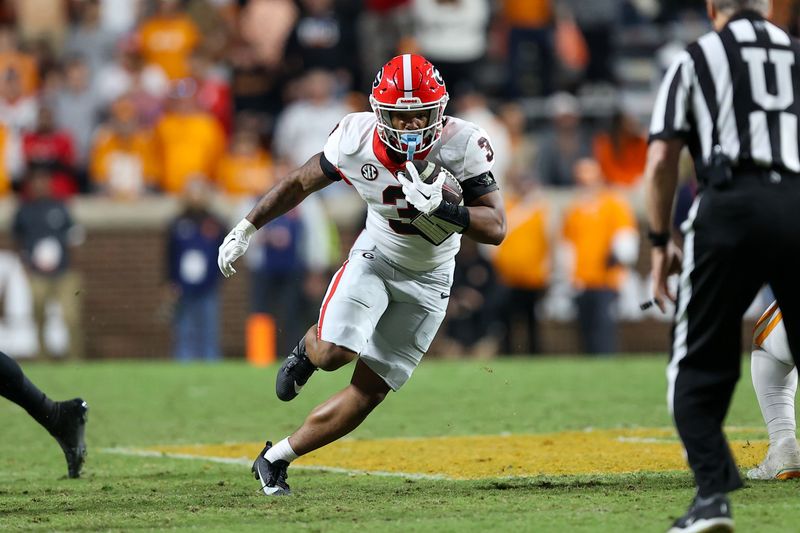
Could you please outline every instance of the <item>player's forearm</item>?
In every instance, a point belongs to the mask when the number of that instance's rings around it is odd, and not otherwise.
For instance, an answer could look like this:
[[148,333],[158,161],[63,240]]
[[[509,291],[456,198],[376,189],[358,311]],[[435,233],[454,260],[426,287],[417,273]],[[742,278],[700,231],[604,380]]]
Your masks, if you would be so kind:
[[500,244],[506,236],[506,222],[503,210],[495,207],[483,206],[471,206],[467,208],[469,212],[470,221],[469,225],[464,234],[474,240],[481,243],[496,245]]
[[678,158],[680,151],[680,146],[670,146],[671,141],[665,141],[655,140],[651,145],[648,151],[647,165],[645,170],[646,196],[647,217],[650,231],[654,233],[668,233],[670,229],[670,222],[678,177]]
[[321,171],[318,154],[310,159],[307,163],[291,172],[283,178],[262,197],[257,204],[245,218],[258,229],[274,219],[284,214],[298,205],[309,195],[325,186],[329,181]]

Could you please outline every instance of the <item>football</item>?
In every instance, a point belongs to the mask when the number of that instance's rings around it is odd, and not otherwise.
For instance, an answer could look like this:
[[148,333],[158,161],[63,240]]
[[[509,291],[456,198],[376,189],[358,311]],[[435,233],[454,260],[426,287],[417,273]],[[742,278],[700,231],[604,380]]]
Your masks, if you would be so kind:
[[424,160],[414,160],[413,163],[419,174],[423,182],[430,183],[434,181],[442,170],[446,173],[446,177],[442,187],[442,196],[445,201],[458,205],[463,205],[463,192],[459,182],[453,174],[445,168],[433,162]]

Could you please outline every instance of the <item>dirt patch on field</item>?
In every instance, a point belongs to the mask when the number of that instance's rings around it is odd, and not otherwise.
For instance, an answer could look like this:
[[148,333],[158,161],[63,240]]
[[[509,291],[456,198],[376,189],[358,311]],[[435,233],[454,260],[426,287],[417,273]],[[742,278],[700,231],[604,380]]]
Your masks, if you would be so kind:
[[[623,430],[593,430],[529,435],[477,436],[362,440],[343,440],[299,459],[294,464],[304,466],[358,471],[437,476],[455,479],[470,479],[546,475],[600,474],[682,470],[686,468],[683,451],[672,430],[662,429],[627,429]],[[202,458],[252,459],[264,445],[256,443],[234,443],[218,445],[162,446],[149,449],[158,452]],[[745,467],[757,464],[765,455],[767,442],[743,439],[731,441],[731,446],[740,465]],[[732,434],[745,437],[751,431],[739,430]]]

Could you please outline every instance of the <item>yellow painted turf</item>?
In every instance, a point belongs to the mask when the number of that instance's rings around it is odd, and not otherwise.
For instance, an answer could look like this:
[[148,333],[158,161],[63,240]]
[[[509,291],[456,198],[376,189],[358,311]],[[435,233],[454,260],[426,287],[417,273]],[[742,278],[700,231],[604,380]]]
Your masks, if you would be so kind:
[[[341,440],[297,460],[294,464],[307,466],[339,468],[348,470],[433,475],[456,479],[476,479],[514,476],[597,474],[672,471],[686,469],[682,448],[671,429],[640,428],[636,429],[594,430],[528,435],[439,437],[362,440]],[[233,443],[183,446],[159,446],[148,449],[169,454],[179,454],[201,457],[253,459],[262,447],[262,443]],[[765,456],[767,441],[731,440],[731,447],[740,466],[747,467],[755,465]],[[752,432],[740,429],[737,434]]]

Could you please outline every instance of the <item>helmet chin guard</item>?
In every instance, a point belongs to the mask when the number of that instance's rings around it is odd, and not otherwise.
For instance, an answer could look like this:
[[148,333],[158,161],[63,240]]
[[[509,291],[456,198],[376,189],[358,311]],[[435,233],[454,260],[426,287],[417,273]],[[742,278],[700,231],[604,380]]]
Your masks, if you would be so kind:
[[[381,141],[394,151],[404,154],[410,160],[416,152],[422,152],[432,147],[442,134],[444,113],[449,97],[440,74],[430,62],[421,56],[413,54],[405,54],[392,59],[384,65],[376,75],[370,97],[370,103],[378,121],[377,132]],[[403,130],[392,127],[391,113],[398,111],[427,111],[427,123],[425,127],[417,130]]]

